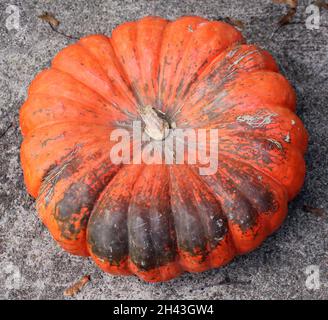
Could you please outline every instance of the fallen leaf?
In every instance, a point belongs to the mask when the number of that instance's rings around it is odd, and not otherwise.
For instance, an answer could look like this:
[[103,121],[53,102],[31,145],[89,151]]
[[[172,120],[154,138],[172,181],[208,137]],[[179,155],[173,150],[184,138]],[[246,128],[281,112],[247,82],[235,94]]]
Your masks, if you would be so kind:
[[291,22],[296,12],[298,4],[298,0],[273,0],[274,3],[281,4],[285,4],[289,6],[287,13],[283,16],[280,19],[278,23],[278,24],[280,27],[288,24]]
[[81,289],[90,281],[90,277],[91,276],[88,275],[84,276],[77,282],[68,288],[64,291],[64,296],[72,297],[76,295],[77,293],[81,291]]
[[315,1],[314,5],[315,5],[320,8],[327,9],[328,11],[328,3],[325,3],[327,2],[320,0],[316,0],[318,1]]
[[37,17],[44,21],[50,24],[53,28],[57,28],[58,27],[60,23],[59,20],[56,19],[51,13],[45,12],[41,15]]
[[320,208],[312,207],[308,205],[304,205],[303,208],[304,211],[311,213],[319,217],[322,217],[326,215],[326,213],[324,209]]
[[281,4],[286,4],[292,8],[296,8],[298,3],[298,0],[273,0],[274,3]]
[[288,10],[286,15],[282,16],[278,23],[281,27],[282,26],[289,24],[292,20],[296,12],[296,8],[294,8],[290,7]]
[[240,20],[229,17],[225,17],[224,21],[225,20],[228,23],[240,29],[244,29],[245,27],[244,23]]
[[58,27],[60,23],[53,15],[47,12],[46,12],[39,16],[38,17],[45,22],[47,22],[53,31],[57,33],[70,39],[78,39],[80,38],[71,35],[67,35],[67,34],[63,32],[58,30]]

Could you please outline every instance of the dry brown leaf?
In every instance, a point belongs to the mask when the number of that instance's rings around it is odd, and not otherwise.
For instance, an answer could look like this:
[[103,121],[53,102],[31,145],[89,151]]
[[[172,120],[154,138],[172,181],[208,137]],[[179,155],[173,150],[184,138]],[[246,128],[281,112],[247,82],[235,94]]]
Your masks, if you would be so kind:
[[292,8],[296,8],[298,4],[298,0],[273,0],[274,3],[281,4],[286,4]]
[[56,19],[53,15],[47,12],[46,12],[39,16],[37,16],[45,22],[47,22],[53,31],[66,37],[70,39],[78,39],[80,38],[70,35],[58,30],[58,27],[60,23],[60,21]]
[[318,1],[315,1],[314,5],[318,6],[320,8],[327,9],[328,11],[328,3],[324,2],[326,1],[320,0],[316,0]]
[[41,15],[37,17],[44,21],[50,24],[53,28],[57,28],[58,27],[60,23],[59,20],[56,19],[51,13],[45,12]]
[[324,209],[320,208],[318,208],[312,207],[308,205],[304,205],[303,208],[304,211],[311,213],[319,217],[322,217],[326,215],[326,213]]
[[240,29],[244,29],[245,27],[244,23],[240,20],[229,17],[226,17],[224,20],[228,23]]
[[296,12],[296,8],[294,8],[290,7],[287,13],[287,14],[282,17],[281,18],[278,23],[281,27],[282,26],[289,24],[292,20]]
[[285,4],[289,6],[289,8],[286,14],[280,18],[279,22],[278,23],[279,26],[283,26],[290,23],[292,20],[296,12],[298,4],[298,0],[273,0],[274,3],[281,4]]
[[71,297],[75,296],[78,292],[80,292],[83,287],[90,281],[90,277],[91,276],[88,275],[84,276],[77,282],[68,288],[64,291],[64,296]]

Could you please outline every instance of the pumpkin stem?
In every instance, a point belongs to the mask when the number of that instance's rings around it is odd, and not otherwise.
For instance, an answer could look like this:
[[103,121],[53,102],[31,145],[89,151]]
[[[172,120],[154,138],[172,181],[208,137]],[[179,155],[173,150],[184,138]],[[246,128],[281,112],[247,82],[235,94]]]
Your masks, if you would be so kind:
[[139,107],[139,113],[142,119],[145,124],[145,131],[152,139],[157,140],[163,140],[168,136],[169,132],[170,126],[168,122],[164,117],[164,114],[152,107],[148,105],[147,106],[143,106]]

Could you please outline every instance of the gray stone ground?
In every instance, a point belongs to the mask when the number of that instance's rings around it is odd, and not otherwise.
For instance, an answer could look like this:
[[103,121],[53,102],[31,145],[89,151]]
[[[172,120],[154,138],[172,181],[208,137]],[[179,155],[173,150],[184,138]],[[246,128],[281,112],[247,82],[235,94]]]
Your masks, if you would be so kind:
[[[328,243],[326,239],[328,232],[327,212],[319,216],[301,210],[304,204],[328,210],[327,194],[328,190],[327,158],[328,134],[327,120],[328,112],[327,68],[328,60],[328,11],[321,10],[321,25],[319,30],[307,30],[304,22],[308,15],[305,10],[310,1],[301,1],[293,24],[284,27],[269,39],[281,15],[286,11],[286,7],[273,4],[270,0],[264,1],[211,0],[203,1],[118,1],[0,0],[1,21],[0,26],[0,195],[0,299],[63,299],[63,289],[86,274],[91,274],[92,281],[77,295],[77,299],[297,299],[328,299],[328,293]],[[304,122],[310,134],[309,150],[306,158],[308,168],[306,181],[302,192],[290,205],[289,216],[280,230],[266,241],[262,247],[248,255],[236,258],[233,263],[223,268],[199,274],[185,274],[176,280],[160,284],[147,284],[133,277],[113,277],[100,272],[90,260],[72,256],[62,251],[55,243],[37,218],[33,199],[28,196],[25,190],[19,159],[19,149],[21,138],[18,122],[18,111],[26,95],[27,86],[37,72],[48,66],[54,54],[72,41],[51,31],[49,27],[36,17],[44,11],[51,11],[61,21],[60,30],[78,37],[94,33],[110,34],[113,28],[124,21],[154,14],[173,19],[182,15],[200,15],[213,19],[219,19],[227,16],[242,20],[245,24],[244,34],[251,42],[256,43],[272,52],[279,62],[282,70],[296,89],[298,97],[298,114]],[[10,12],[6,10],[11,3],[18,7],[20,15],[20,26],[18,30],[8,31],[5,26]],[[306,267],[316,265],[320,269],[319,288],[311,290],[306,287]]]

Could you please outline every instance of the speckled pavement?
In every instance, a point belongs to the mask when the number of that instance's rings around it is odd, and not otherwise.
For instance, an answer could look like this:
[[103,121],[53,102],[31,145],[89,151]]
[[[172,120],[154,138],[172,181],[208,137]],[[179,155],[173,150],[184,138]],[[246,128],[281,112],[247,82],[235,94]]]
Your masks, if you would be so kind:
[[[91,280],[75,298],[80,299],[328,299],[328,221],[327,217],[328,207],[328,92],[327,88],[328,70],[328,10],[321,9],[319,30],[306,29],[305,21],[309,15],[305,9],[312,1],[300,1],[294,23],[283,27],[272,36],[278,20],[286,10],[286,6],[274,4],[269,0],[263,1],[221,0],[209,1],[100,1],[18,0],[14,1],[0,0],[0,235],[0,299],[64,299],[63,290],[86,274],[91,274]],[[250,43],[255,43],[269,50],[278,61],[281,69],[297,91],[298,101],[297,113],[304,122],[310,134],[309,148],[306,158],[308,170],[305,184],[301,194],[289,205],[289,216],[279,231],[272,236],[257,250],[245,256],[238,257],[230,264],[220,269],[198,274],[186,274],[167,283],[147,284],[134,277],[114,277],[103,273],[88,259],[71,256],[60,249],[38,219],[33,199],[26,194],[19,158],[19,148],[22,140],[18,124],[18,111],[25,98],[28,85],[38,71],[48,66],[51,59],[58,51],[73,41],[52,31],[47,24],[36,17],[46,11],[52,12],[61,22],[59,30],[77,37],[95,33],[110,34],[112,29],[122,22],[148,15],[158,15],[171,19],[184,15],[199,15],[212,19],[229,17],[243,21],[245,26],[243,33]],[[10,4],[15,4],[19,11],[19,29],[8,30],[8,17],[11,13]],[[325,209],[319,214],[310,213],[303,210],[304,204]],[[311,271],[315,273],[308,279],[307,272]]]

